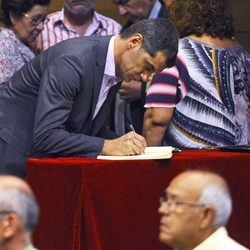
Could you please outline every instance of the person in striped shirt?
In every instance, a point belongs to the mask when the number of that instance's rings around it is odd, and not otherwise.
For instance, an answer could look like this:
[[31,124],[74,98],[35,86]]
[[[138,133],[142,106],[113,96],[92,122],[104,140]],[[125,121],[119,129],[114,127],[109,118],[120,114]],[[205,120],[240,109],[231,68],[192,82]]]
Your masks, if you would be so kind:
[[94,8],[95,0],[64,0],[64,6],[61,11],[54,12],[48,15],[49,21],[45,26],[43,31],[38,37],[35,46],[39,52],[47,49],[52,46],[64,40],[77,37],[84,36],[100,36],[120,34],[119,33],[121,29],[121,25],[114,20],[108,17],[102,15],[95,11]]
[[164,144],[169,144],[164,140],[166,140],[164,135],[166,131],[167,127],[173,118],[175,109],[178,103],[187,95],[190,84],[191,86],[191,81],[187,66],[184,59],[179,52],[174,67],[165,69],[161,72],[154,75],[147,93],[145,105],[146,110],[144,117],[144,124],[143,133],[147,141],[148,145],[153,146],[158,146]]

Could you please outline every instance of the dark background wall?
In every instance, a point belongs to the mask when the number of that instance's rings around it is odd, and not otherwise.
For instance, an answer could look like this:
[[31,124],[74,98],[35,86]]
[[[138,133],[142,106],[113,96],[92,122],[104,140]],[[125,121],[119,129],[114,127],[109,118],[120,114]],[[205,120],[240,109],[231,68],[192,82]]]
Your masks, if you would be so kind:
[[236,32],[236,38],[248,51],[250,54],[250,0],[230,0],[232,10],[234,18],[234,24]]

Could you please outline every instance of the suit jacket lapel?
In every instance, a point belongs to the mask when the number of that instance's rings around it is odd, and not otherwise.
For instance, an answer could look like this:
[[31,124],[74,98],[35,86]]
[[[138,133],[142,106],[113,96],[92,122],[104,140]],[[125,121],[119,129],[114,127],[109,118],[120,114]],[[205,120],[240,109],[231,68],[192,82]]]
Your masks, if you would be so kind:
[[120,86],[120,84],[118,83],[110,89],[107,97],[105,101],[100,109],[98,113],[93,121],[93,128],[91,134],[91,135],[95,135],[99,132],[100,128],[104,126],[105,119],[108,111],[109,112],[110,112],[110,108],[115,98],[117,92]]
[[107,36],[109,37],[101,37],[100,39],[100,43],[97,49],[96,61],[96,65],[93,74],[93,85],[94,91],[93,89],[92,103],[91,118],[92,120],[95,110],[96,106],[100,92],[101,87],[104,74],[105,65],[106,61],[107,54],[109,43],[111,36]]

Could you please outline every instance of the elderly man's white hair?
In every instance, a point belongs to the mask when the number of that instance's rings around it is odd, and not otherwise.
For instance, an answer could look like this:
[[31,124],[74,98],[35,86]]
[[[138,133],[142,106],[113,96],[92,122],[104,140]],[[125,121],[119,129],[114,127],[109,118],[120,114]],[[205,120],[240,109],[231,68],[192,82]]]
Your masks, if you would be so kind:
[[[207,204],[211,205],[214,209],[215,213],[215,215],[213,223],[214,228],[216,229],[222,226],[226,226],[227,223],[230,216],[232,212],[232,200],[230,192],[227,184],[224,178],[214,173],[210,172],[202,172],[201,170],[201,173],[209,175],[214,177],[216,178],[211,178],[211,179],[210,183],[206,186],[202,192],[200,197],[198,203],[203,204]],[[214,180],[216,179],[220,181],[219,182]]]
[[29,187],[24,181],[16,177],[8,176],[0,176],[0,212],[12,212],[18,215],[27,231],[32,231],[36,225],[38,220],[39,212],[39,208],[31,189]]

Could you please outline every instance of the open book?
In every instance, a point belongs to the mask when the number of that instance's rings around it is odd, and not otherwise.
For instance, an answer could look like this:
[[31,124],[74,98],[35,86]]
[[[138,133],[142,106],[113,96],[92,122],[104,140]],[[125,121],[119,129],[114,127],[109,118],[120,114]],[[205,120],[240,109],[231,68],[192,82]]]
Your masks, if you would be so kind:
[[168,159],[172,157],[172,155],[173,147],[169,146],[162,146],[160,147],[146,147],[144,153],[139,155],[125,156],[112,156],[100,155],[96,158],[98,159],[111,160],[134,160],[153,159]]

